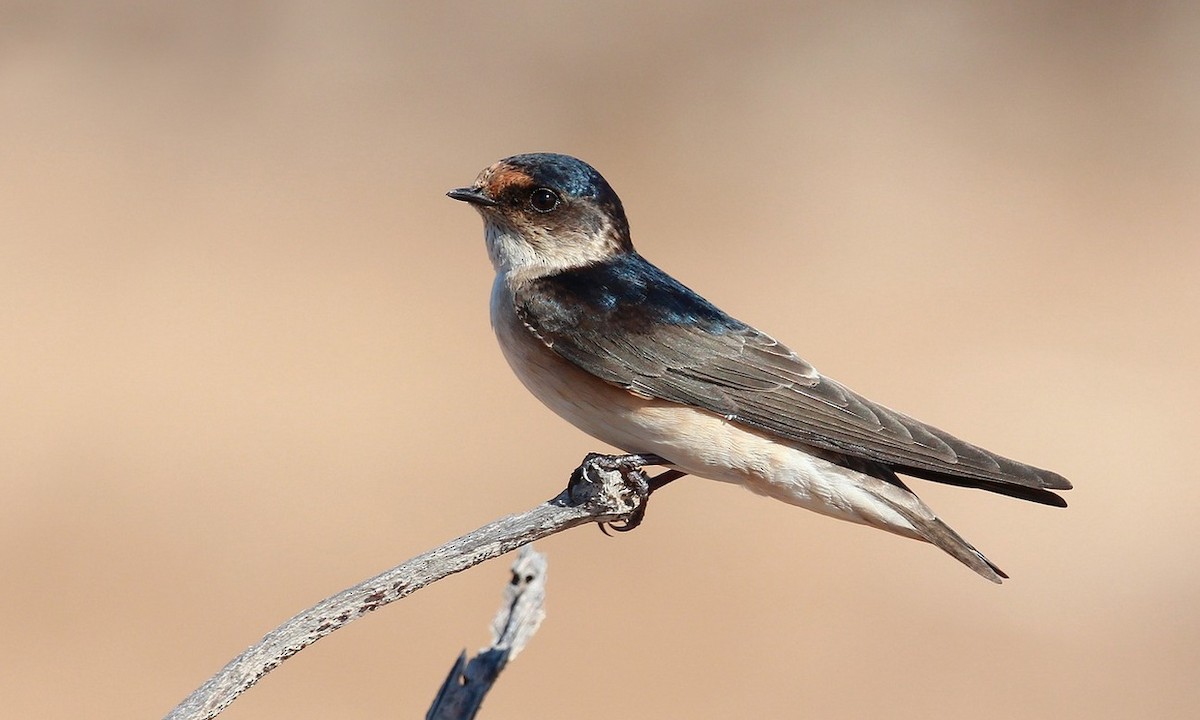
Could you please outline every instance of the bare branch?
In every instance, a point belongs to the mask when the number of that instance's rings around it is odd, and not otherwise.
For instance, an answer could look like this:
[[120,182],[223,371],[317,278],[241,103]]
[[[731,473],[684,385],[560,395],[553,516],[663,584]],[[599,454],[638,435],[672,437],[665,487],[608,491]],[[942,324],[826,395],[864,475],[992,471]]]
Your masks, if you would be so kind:
[[461,653],[440,689],[426,716],[426,720],[471,720],[476,716],[484,698],[508,662],[516,657],[540,625],[544,617],[544,600],[547,563],[545,557],[527,545],[513,565],[511,582],[506,586],[504,600],[492,624],[492,646],[483,649],[467,663],[465,653]]
[[625,521],[643,505],[648,481],[637,467],[613,462],[613,457],[590,455],[574,473],[569,488],[555,498],[524,513],[502,518],[326,599],[282,624],[225,666],[167,715],[167,720],[196,720],[213,718],[265,674],[296,653],[362,615],[407,596],[429,584],[544,537],[585,523]]
[[545,617],[544,605],[548,567],[546,557],[527,545],[513,564],[511,581],[506,585],[503,602],[492,623],[492,647],[508,651],[510,661],[515,659],[537,631]]

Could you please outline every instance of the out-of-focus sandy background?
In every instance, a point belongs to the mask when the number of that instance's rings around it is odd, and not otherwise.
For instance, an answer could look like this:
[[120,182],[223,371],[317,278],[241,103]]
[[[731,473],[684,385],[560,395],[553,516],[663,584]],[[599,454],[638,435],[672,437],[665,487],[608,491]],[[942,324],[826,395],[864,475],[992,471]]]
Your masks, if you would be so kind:
[[[556,494],[583,453],[602,448],[543,409],[516,383],[496,349],[485,311],[491,275],[476,214],[442,196],[503,155],[542,149],[573,153],[597,165],[623,196],[641,251],[731,312],[782,338],[827,373],[873,397],[1006,454],[1060,471],[1077,483],[1066,511],[920,482],[922,495],[1014,578],[996,588],[930,547],[809,514],[707,481],[682,481],[656,497],[644,528],[613,540],[584,527],[540,544],[550,558],[549,617],[530,648],[503,676],[482,717],[1189,718],[1200,712],[1200,483],[1195,464],[1200,412],[1200,10],[1195,3],[1014,5],[665,3],[565,7],[551,3],[40,2],[0,5],[0,671],[0,704],[6,717],[156,718],[262,633],[308,604],[442,541]],[[284,664],[225,713],[230,718],[420,717],[458,650],[482,645],[508,569],[504,559],[452,578],[352,625]]]

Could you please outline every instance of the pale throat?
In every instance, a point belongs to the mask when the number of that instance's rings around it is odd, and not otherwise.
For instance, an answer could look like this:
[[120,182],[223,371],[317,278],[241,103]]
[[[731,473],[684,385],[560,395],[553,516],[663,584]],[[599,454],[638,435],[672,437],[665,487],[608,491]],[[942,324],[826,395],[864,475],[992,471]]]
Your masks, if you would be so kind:
[[527,229],[523,234],[505,224],[495,222],[485,217],[485,241],[489,257],[497,274],[508,278],[510,284],[553,275],[568,270],[608,260],[621,252],[620,244],[612,238],[609,232],[590,234],[571,232],[565,235],[553,236],[539,228]]

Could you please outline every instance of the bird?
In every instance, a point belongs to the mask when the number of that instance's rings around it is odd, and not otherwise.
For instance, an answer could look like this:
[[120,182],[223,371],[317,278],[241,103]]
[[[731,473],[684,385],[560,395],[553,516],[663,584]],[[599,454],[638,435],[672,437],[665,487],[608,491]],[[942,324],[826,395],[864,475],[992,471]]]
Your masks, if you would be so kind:
[[640,255],[632,244],[629,224],[620,198],[596,168],[574,157],[552,152],[509,156],[483,169],[471,185],[448,191],[448,197],[470,204],[483,218],[485,244],[495,275],[490,298],[490,320],[504,357],[521,383],[549,409],[595,439],[625,451],[637,463],[667,466],[672,479],[685,474],[741,485],[756,493],[829,516],[930,543],[996,584],[1009,576],[939,518],[899,475],[977,489],[1052,506],[1067,506],[1056,490],[1071,490],[1072,484],[1059,474],[1003,457],[864,397],[825,375],[771,336],[727,314]]

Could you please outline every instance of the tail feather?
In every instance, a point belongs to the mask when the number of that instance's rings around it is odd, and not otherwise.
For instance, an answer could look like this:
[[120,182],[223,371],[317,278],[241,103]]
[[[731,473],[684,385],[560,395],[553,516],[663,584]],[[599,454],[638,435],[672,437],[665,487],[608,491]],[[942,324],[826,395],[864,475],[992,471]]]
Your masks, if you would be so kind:
[[942,520],[888,467],[878,463],[860,464],[863,487],[876,499],[900,516],[911,527],[911,531],[903,532],[900,528],[882,526],[886,529],[931,543],[990,581],[999,584],[1009,576]]
[[878,496],[890,507],[912,525],[921,538],[943,550],[983,577],[995,583],[999,584],[1009,576],[954,530],[933,514],[932,510],[915,495],[905,489],[911,502],[899,502],[889,494]]

